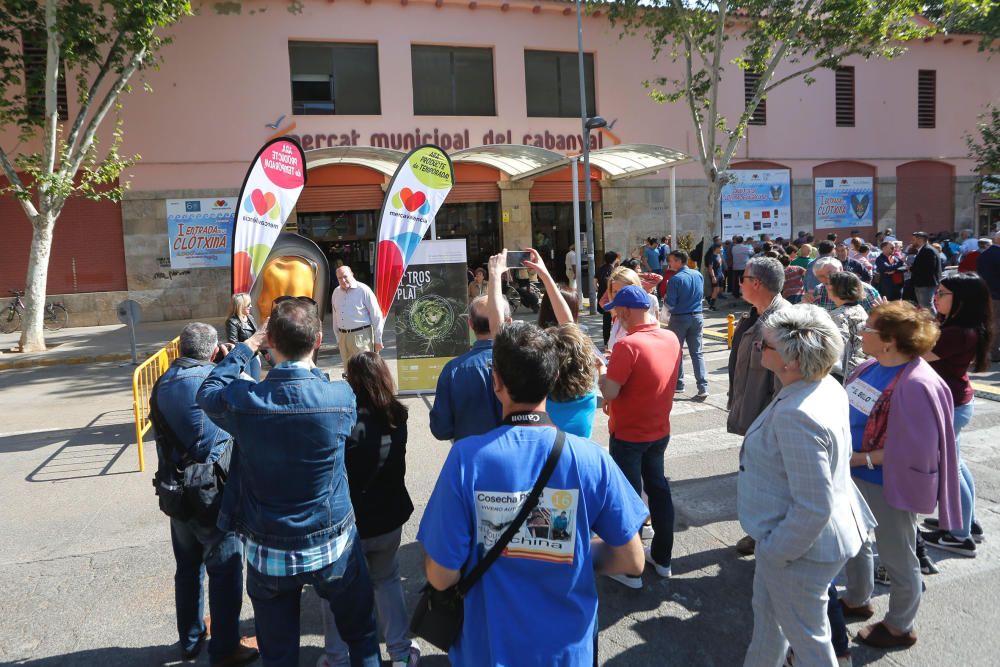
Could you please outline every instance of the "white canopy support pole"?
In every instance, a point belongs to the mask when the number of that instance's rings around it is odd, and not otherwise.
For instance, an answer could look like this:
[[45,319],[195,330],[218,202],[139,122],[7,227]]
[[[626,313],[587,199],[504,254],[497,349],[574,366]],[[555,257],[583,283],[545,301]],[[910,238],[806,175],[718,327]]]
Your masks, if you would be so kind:
[[678,249],[677,232],[676,194],[676,167],[670,167],[670,219],[671,241],[671,250]]
[[575,248],[575,263],[576,287],[578,294],[583,294],[581,269],[582,263],[582,253],[580,224],[579,193],[579,157],[573,157],[571,160],[571,167],[573,171],[572,186],[573,210],[573,219],[574,231],[573,244]]

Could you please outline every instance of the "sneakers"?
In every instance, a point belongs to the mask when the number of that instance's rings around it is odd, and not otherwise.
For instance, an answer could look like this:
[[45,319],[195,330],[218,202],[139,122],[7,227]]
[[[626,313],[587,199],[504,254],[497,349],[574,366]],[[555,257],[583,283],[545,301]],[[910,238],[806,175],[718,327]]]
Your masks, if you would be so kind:
[[977,550],[976,545],[971,537],[963,540],[955,537],[948,531],[937,530],[939,531],[921,533],[924,539],[929,544],[937,548],[967,557],[974,558]]
[[640,539],[645,540],[653,538],[655,532],[651,524],[644,524],[641,529],[640,533]]
[[405,659],[401,660],[394,660],[392,663],[392,667],[415,667],[419,662],[421,654],[419,647],[415,644],[412,644],[409,650],[409,652]]
[[610,574],[605,576],[633,590],[640,590],[643,586],[642,578],[621,574]]
[[697,399],[706,399],[709,395],[709,393],[707,389],[703,389],[699,390],[695,397]]
[[652,565],[658,575],[662,578],[670,578],[672,573],[670,566],[663,566],[657,563],[653,558],[651,554],[651,547],[646,547],[644,550],[646,563]]
[[890,579],[886,569],[884,565],[880,564],[876,568],[874,576],[874,582],[881,585],[888,586],[890,585]]
[[755,551],[755,539],[748,535],[740,539],[736,544],[736,549],[739,554],[747,556],[753,555]]
[[921,572],[924,575],[933,575],[939,573],[939,570],[935,563],[926,552],[925,548],[917,548],[917,554]]
[[[975,543],[980,544],[985,540],[982,525],[977,521],[973,520],[971,527],[971,537]],[[932,531],[936,531],[940,530],[940,525],[938,519],[934,518],[925,518],[922,523],[925,527]]]

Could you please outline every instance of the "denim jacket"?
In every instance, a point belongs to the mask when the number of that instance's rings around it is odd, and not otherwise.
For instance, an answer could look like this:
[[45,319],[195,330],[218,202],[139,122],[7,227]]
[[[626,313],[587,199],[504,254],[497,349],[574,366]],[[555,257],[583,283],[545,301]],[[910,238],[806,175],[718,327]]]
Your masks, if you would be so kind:
[[[214,424],[196,402],[196,394],[203,381],[213,369],[212,364],[191,359],[185,360],[199,365],[185,368],[175,361],[159,379],[157,391],[157,406],[170,428],[195,462],[215,462],[230,439],[230,434]],[[157,449],[161,462],[165,458],[177,466],[182,458],[173,447],[163,447],[158,445]]]
[[219,520],[219,529],[236,531],[263,546],[284,550],[304,549],[325,543],[354,528],[354,518],[344,460],[345,442],[356,421],[355,395],[346,382],[332,382],[319,369],[274,368],[260,384],[238,378],[253,356],[250,347],[241,342],[217,365],[198,390],[197,402],[215,423],[232,433],[236,443]]

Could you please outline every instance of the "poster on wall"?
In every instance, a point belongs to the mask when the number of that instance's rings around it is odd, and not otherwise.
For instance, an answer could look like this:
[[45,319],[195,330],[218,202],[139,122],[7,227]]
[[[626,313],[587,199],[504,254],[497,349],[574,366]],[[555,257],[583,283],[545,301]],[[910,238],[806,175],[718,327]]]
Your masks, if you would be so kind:
[[791,204],[791,178],[789,169],[767,170],[737,170],[727,172],[733,179],[721,190],[722,237],[730,240],[733,236],[756,237],[766,233],[773,237],[790,238],[792,229]]
[[250,292],[271,250],[306,182],[306,169],[304,153],[298,142],[288,137],[280,137],[266,143],[252,160],[240,192],[233,230],[232,293]]
[[170,264],[172,269],[183,269],[229,267],[231,259],[230,239],[236,198],[174,199],[166,199],[166,214]]
[[874,225],[873,212],[873,177],[814,178],[815,194],[815,229],[870,227]]
[[404,157],[388,186],[379,219],[375,264],[375,293],[383,313],[388,315],[402,277],[422,240],[454,183],[454,169],[450,158],[441,148],[429,144],[418,147]]
[[466,315],[468,302],[466,251],[465,238],[422,242],[415,250],[398,285],[394,299],[397,354],[397,374],[400,393],[434,392],[442,368],[449,360],[470,350],[469,333]]

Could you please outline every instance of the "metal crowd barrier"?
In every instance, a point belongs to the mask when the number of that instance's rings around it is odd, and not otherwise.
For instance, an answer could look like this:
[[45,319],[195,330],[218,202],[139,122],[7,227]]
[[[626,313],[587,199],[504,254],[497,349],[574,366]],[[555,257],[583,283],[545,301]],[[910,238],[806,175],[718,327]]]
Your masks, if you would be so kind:
[[149,430],[151,426],[149,415],[149,398],[154,384],[167,369],[173,361],[179,357],[179,336],[155,353],[135,369],[133,376],[133,404],[138,452],[139,470],[144,472],[145,466],[143,447],[143,437]]

